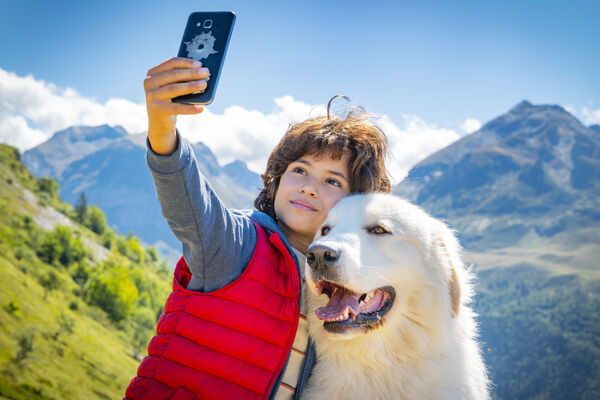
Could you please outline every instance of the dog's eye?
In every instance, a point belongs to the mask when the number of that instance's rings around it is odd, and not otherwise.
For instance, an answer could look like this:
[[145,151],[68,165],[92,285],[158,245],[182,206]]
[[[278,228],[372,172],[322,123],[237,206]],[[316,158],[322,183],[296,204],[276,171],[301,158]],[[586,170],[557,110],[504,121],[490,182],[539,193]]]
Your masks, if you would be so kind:
[[321,230],[321,234],[322,236],[326,236],[331,230],[330,227],[326,226],[324,226]]
[[387,234],[391,234],[391,232],[382,226],[381,225],[377,225],[375,226],[374,226],[369,229],[369,233],[370,233],[378,235]]

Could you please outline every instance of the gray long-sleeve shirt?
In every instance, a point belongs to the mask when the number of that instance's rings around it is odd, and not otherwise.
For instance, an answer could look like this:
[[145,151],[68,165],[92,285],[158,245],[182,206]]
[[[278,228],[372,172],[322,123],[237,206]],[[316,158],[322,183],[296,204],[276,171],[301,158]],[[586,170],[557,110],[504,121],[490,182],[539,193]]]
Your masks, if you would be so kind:
[[[299,276],[303,276],[301,265],[304,266],[305,256],[290,246],[284,234],[272,218],[261,212],[230,210],[224,205],[206,179],[199,171],[198,164],[189,142],[178,133],[178,147],[171,155],[161,156],[154,152],[147,140],[147,162],[153,178],[162,212],[174,234],[182,242],[183,256],[193,275],[187,289],[208,292],[224,287],[239,277],[251,258],[257,241],[257,234],[252,220],[270,231],[278,232],[284,244],[296,262]],[[302,336],[297,334],[294,344],[302,347],[306,354],[301,363],[301,369],[289,370],[284,368],[270,394],[269,399],[289,397],[288,392],[279,390],[283,378],[289,379],[292,386],[297,382],[293,398],[299,397],[312,369],[316,357],[314,347],[306,335],[307,327],[299,323],[298,332],[305,331]],[[286,367],[291,355],[290,351]]]
[[158,199],[164,216],[173,232],[182,244],[183,256],[192,273],[192,278],[187,289],[208,292],[225,286],[237,278],[250,260],[256,243],[257,234],[252,222],[246,213],[227,208],[199,170],[196,158],[189,142],[178,133],[178,147],[171,155],[163,156],[156,154],[147,142],[147,162],[154,180]]

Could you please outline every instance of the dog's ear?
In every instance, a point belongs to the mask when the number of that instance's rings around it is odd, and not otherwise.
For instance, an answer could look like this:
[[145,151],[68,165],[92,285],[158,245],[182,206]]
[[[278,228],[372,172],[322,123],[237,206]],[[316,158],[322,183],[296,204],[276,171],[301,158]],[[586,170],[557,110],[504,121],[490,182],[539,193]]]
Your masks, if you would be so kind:
[[[447,247],[445,235],[443,235],[437,239],[438,250],[439,252],[437,256],[442,266],[447,266],[449,270],[448,283],[451,305],[452,309],[454,313],[453,317],[457,316],[460,308],[461,290],[461,285],[456,270],[455,261],[460,262],[460,259],[454,259],[459,257],[456,249]],[[454,239],[453,235],[450,239]]]
[[455,268],[452,268],[451,271],[449,284],[450,296],[451,300],[452,308],[454,312],[454,316],[458,315],[460,307],[460,303],[461,289],[457,274]]

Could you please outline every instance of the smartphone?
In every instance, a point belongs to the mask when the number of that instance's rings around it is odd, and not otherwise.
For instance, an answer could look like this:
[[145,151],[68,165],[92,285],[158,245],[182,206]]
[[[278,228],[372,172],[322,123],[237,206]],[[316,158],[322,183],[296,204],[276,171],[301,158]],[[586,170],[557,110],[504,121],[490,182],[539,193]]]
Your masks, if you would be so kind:
[[177,57],[191,58],[201,62],[203,66],[209,68],[210,76],[207,80],[207,86],[204,91],[177,97],[172,99],[173,102],[205,105],[212,103],[216,90],[236,16],[233,12],[195,12],[189,15]]

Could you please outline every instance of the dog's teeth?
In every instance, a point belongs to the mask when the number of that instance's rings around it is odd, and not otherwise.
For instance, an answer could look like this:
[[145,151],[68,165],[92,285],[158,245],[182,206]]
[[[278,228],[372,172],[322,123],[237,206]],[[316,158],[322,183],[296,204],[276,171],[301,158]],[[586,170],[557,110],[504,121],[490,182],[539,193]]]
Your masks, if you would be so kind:
[[348,309],[346,309],[343,315],[343,319],[347,319],[349,315]]

